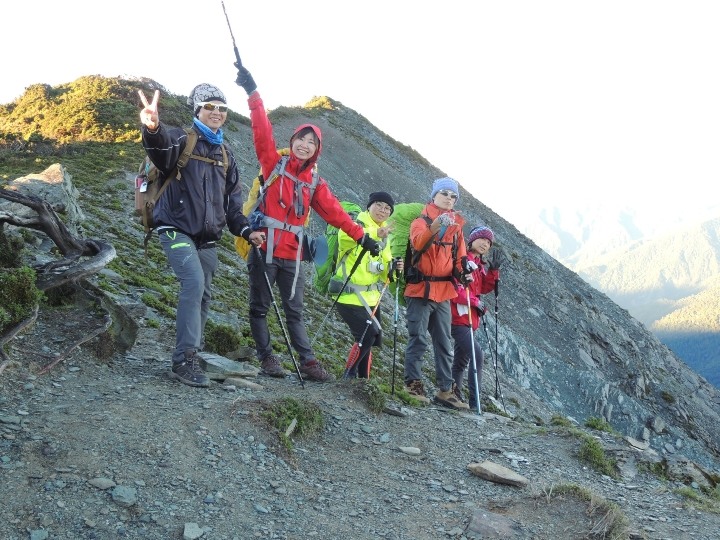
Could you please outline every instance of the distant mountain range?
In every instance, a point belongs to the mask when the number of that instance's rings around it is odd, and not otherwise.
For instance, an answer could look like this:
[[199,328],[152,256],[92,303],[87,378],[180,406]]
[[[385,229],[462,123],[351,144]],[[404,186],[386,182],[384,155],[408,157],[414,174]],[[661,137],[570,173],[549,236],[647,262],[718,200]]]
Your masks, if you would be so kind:
[[700,209],[690,218],[670,217],[664,229],[647,227],[631,210],[610,211],[596,207],[570,212],[554,208],[542,209],[534,222],[521,231],[559,261],[608,296],[646,326],[687,363],[716,386],[720,387],[720,217],[699,222],[689,221],[704,215],[720,216],[720,208],[716,205]]

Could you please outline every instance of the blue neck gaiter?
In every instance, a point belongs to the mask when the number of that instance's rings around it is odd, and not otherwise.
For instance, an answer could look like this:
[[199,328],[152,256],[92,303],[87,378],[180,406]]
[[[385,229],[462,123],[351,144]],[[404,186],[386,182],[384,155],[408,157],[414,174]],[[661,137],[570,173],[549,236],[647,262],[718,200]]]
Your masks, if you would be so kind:
[[223,130],[219,129],[216,133],[214,132],[197,118],[194,118],[193,121],[195,126],[197,126],[200,131],[210,143],[219,145],[223,143]]

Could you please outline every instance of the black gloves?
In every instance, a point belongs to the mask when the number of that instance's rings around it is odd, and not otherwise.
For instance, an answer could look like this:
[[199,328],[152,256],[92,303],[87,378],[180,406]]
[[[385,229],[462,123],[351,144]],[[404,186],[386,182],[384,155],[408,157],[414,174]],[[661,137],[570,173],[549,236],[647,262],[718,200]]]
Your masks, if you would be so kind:
[[461,261],[463,270],[463,273],[469,274],[478,269],[478,265],[473,261],[469,260],[467,256],[463,256]]
[[250,72],[243,66],[235,62],[234,64],[238,69],[238,74],[236,79],[236,83],[244,89],[248,95],[252,94],[257,88],[257,86]]
[[379,255],[381,250],[380,248],[380,244],[366,233],[358,242],[360,246],[368,251],[371,255],[375,257]]
[[488,268],[491,270],[498,270],[502,265],[505,261],[505,257],[502,251],[495,247],[490,253],[488,260]]
[[473,281],[472,273],[474,269],[477,269],[477,265],[470,261],[469,261],[467,256],[463,256],[461,260],[461,270],[458,276],[457,274],[457,270],[454,271],[456,279],[460,282],[460,284],[466,287]]

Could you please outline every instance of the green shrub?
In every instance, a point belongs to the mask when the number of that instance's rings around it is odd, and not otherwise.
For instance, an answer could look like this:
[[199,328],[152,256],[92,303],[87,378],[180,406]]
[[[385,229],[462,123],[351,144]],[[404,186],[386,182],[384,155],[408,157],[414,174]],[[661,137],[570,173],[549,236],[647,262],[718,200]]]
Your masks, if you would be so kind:
[[567,427],[572,427],[572,422],[568,418],[558,415],[553,415],[549,423],[554,426]]
[[[278,430],[280,440],[287,449],[293,449],[291,436],[296,436],[301,438],[309,436],[322,430],[324,426],[324,420],[322,412],[316,404],[308,401],[301,401],[291,398],[285,398],[270,404],[262,414],[272,427]],[[295,426],[291,433],[285,434],[295,420]]]
[[223,355],[236,350],[242,345],[241,337],[237,331],[230,326],[225,324],[217,324],[208,320],[205,330],[205,349],[211,352]]
[[0,269],[0,332],[7,330],[30,316],[37,305],[45,295],[35,286],[36,276],[35,271],[28,267],[13,269]]
[[597,471],[613,478],[618,478],[617,464],[615,460],[607,457],[602,446],[599,441],[589,436],[584,436],[581,445],[579,452],[579,458],[587,463]]
[[358,379],[352,382],[359,382],[359,391],[365,402],[370,410],[377,413],[382,412],[385,408],[387,404],[387,400],[386,393],[389,393],[391,389],[386,385],[379,383],[377,378],[373,378],[369,379]]
[[5,268],[17,268],[22,265],[22,261],[21,261],[24,243],[23,239],[17,236],[7,236],[4,229],[0,224],[0,267]]
[[585,421],[585,426],[595,430],[604,431],[610,433],[614,433],[614,429],[612,427],[608,422],[601,418],[597,417],[590,417]]

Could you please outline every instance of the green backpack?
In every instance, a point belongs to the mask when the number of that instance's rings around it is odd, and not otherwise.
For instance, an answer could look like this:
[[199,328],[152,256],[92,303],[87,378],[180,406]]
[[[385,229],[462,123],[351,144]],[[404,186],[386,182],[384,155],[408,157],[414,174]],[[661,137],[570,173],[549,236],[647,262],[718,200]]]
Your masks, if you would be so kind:
[[394,295],[395,288],[399,287],[399,301],[404,304],[403,294],[405,289],[407,273],[411,266],[411,258],[407,256],[410,252],[409,239],[411,223],[422,214],[425,204],[421,203],[403,203],[395,205],[393,213],[386,221],[391,228],[389,239],[393,259],[400,258],[404,260],[405,266],[403,279],[392,283],[389,288]]
[[[325,233],[328,249],[328,255],[325,263],[318,267],[315,277],[314,284],[315,289],[323,294],[327,294],[330,280],[337,270],[338,264],[338,228],[328,224]],[[354,221],[363,209],[358,205],[349,201],[341,201],[341,205]]]

